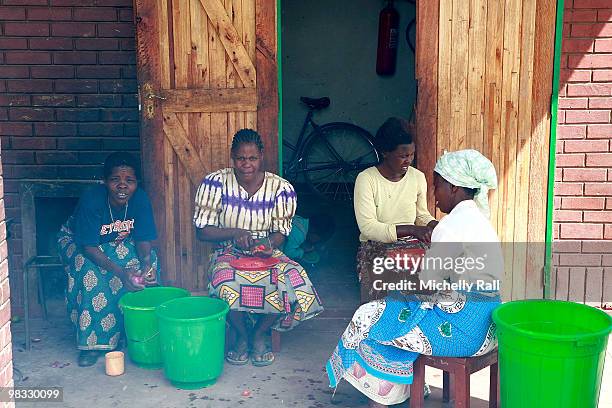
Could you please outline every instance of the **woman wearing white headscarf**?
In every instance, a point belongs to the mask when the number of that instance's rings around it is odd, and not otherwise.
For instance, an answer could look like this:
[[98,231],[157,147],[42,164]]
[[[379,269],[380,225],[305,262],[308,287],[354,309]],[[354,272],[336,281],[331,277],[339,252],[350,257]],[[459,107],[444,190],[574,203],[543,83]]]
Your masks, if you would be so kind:
[[431,240],[432,246],[422,261],[422,270],[419,276],[422,289],[433,289],[433,295],[398,294],[363,305],[356,312],[326,366],[331,387],[336,387],[342,377],[371,399],[371,406],[383,406],[401,403],[409,397],[414,362],[420,354],[440,356],[465,357],[485,354],[496,346],[494,325],[490,314],[500,302],[498,291],[503,271],[503,263],[499,240],[488,219],[487,192],[497,185],[495,169],[488,159],[474,149],[445,154],[439,159],[434,170],[434,192],[438,208],[447,214],[434,229]]

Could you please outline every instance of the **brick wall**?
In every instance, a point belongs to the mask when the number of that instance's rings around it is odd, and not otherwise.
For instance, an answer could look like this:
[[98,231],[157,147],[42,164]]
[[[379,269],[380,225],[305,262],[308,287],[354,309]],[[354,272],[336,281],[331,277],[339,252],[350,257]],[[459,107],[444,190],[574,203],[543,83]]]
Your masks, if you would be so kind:
[[[3,189],[3,177],[0,171],[0,387],[13,386],[13,380],[12,351],[10,326],[11,320],[10,294],[8,258],[8,249],[6,235],[5,211],[4,209],[5,203]],[[4,406],[14,406],[14,404],[4,403]]]
[[557,289],[557,297],[596,303],[599,296],[612,303],[612,267],[612,245],[612,0],[565,0],[565,9],[561,68],[558,129],[555,184],[554,238],[561,242],[555,245],[558,255],[554,258],[561,267]]
[[[109,151],[122,150],[139,151],[137,98],[136,93],[135,47],[132,0],[0,0],[0,129],[4,163],[6,216],[13,221],[10,228],[9,251],[11,255],[11,274],[19,277],[21,263],[21,233],[19,199],[19,181],[33,179],[92,179],[101,175],[101,164]],[[12,279],[13,293],[20,293],[20,279]],[[22,304],[18,295],[14,303]]]

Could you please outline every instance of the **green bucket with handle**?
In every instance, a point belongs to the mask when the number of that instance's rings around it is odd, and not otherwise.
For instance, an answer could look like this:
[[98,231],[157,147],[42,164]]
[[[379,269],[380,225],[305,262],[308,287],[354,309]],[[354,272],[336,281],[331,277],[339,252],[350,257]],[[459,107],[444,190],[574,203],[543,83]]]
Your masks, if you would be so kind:
[[165,375],[175,387],[183,389],[197,389],[214,384],[222,372],[224,361],[226,318],[229,308],[228,304],[224,301],[219,299],[201,296],[193,296],[186,298],[174,299],[159,306],[156,311],[159,322],[161,345]]
[[160,304],[177,298],[190,297],[190,292],[182,288],[170,287],[151,287],[139,291],[127,293],[120,299],[119,304],[124,316],[124,323],[129,357],[137,366],[147,369],[160,369],[163,365],[157,317],[154,312]]
[[494,310],[492,317],[497,326],[499,358],[501,406],[505,408],[540,407],[588,408],[597,408],[608,336],[612,328],[612,318],[604,312],[589,306],[571,302],[547,300],[526,300],[504,303]]

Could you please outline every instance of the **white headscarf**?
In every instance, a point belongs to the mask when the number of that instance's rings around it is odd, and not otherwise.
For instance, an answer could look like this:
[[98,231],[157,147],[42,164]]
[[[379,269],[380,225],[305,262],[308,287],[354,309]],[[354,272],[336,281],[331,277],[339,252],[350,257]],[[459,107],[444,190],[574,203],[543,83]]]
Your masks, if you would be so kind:
[[477,205],[487,218],[491,217],[488,202],[488,190],[497,188],[497,178],[495,169],[491,161],[476,150],[469,149],[453,152],[449,152],[440,157],[435,166],[434,171],[451,184],[456,186],[469,188],[478,190],[474,198]]

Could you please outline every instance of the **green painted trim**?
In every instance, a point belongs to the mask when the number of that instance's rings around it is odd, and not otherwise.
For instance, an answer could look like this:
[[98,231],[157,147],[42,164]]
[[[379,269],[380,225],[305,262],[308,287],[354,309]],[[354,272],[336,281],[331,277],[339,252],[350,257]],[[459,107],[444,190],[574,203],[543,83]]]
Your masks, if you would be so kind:
[[282,116],[283,118],[282,77],[282,34],[281,17],[282,11],[281,4],[281,0],[276,0],[276,16],[277,44],[277,67],[278,99],[278,164],[278,172],[281,177],[283,176],[283,123]]
[[563,19],[564,7],[564,0],[557,0],[555,39],[555,48],[553,66],[553,78],[551,102],[551,114],[549,155],[548,178],[547,203],[546,230],[545,241],[546,245],[545,252],[544,283],[544,298],[550,298],[551,284],[552,250],[553,232],[554,190],[556,159],[557,126],[558,112],[559,83],[560,67],[560,63],[562,48]]

